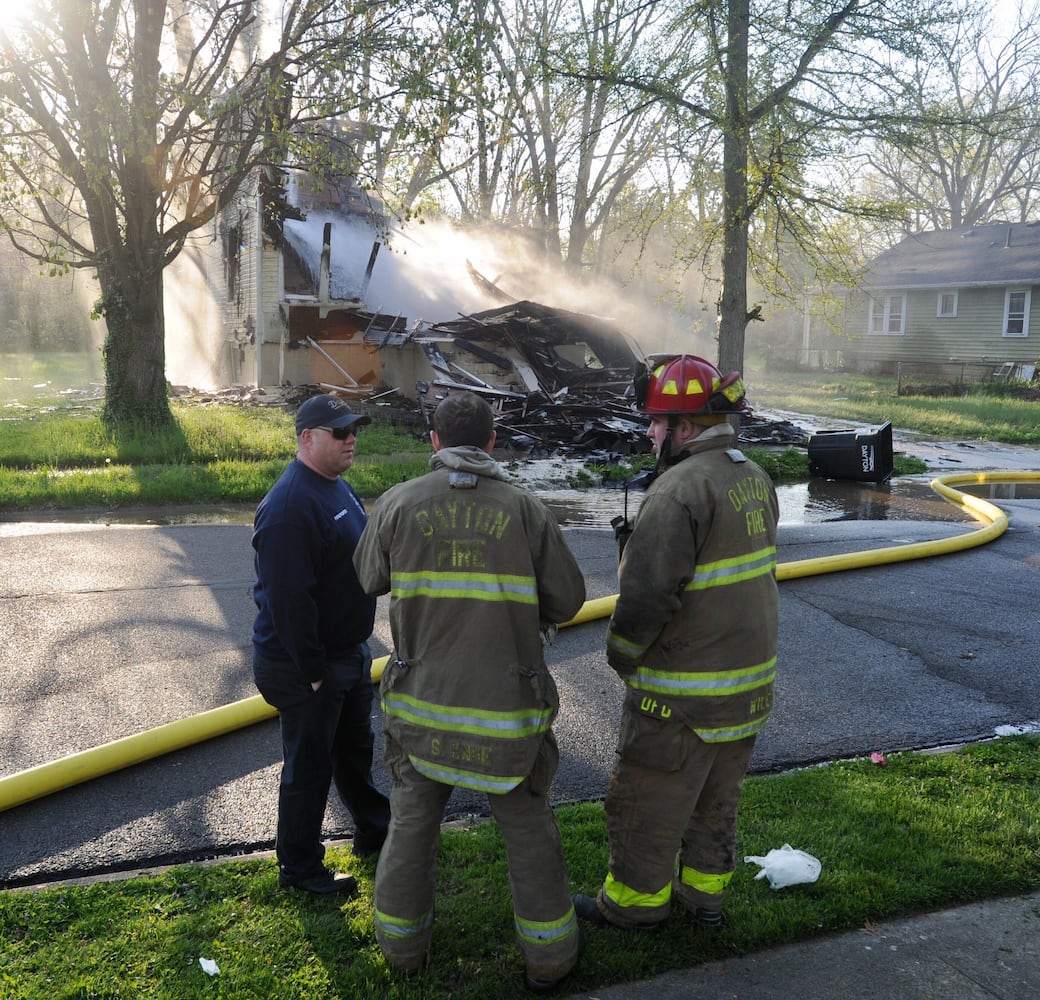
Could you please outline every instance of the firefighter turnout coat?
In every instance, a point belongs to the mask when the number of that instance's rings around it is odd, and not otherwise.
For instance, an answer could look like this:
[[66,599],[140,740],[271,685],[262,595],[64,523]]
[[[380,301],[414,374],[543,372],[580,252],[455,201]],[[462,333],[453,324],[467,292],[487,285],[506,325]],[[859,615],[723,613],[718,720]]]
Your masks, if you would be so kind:
[[381,690],[386,730],[404,748],[416,770],[434,780],[494,794],[509,791],[530,774],[539,746],[558,710],[558,693],[544,661],[540,625],[566,621],[583,606],[585,591],[583,576],[551,512],[538,499],[508,481],[497,463],[479,447],[444,448],[432,456],[430,474],[392,488],[379,501],[355,553],[355,565],[362,584],[369,593],[391,593],[390,624],[395,648],[385,670]]
[[726,424],[707,429],[679,453],[687,456],[655,479],[643,501],[619,568],[619,594],[608,630],[607,660],[645,704],[645,712],[677,716],[706,742],[735,741],[758,733],[771,710],[777,657],[779,596],[776,581],[776,527],[779,515],[777,496],[768,475],[733,446],[733,434]]
[[414,968],[428,950],[432,929],[436,845],[445,804],[453,786],[486,792],[508,848],[516,934],[530,976],[555,980],[570,970],[578,956],[578,937],[559,834],[547,797],[559,759],[551,727],[559,706],[557,689],[544,661],[541,627],[573,618],[586,598],[583,576],[551,512],[540,500],[509,482],[502,468],[481,448],[465,446],[441,449],[430,458],[431,473],[391,488],[376,505],[353,557],[360,581],[369,594],[390,593],[389,615],[394,648],[381,679],[386,764],[392,776],[390,832],[376,872],[375,933],[386,958],[399,968]]
[[607,659],[627,685],[617,757],[605,802],[610,851],[608,873],[597,900],[609,920],[622,926],[649,926],[667,917],[674,896],[703,923],[721,920],[721,905],[735,865],[737,812],[746,771],[756,737],[771,710],[777,657],[779,597],[775,578],[778,502],[769,476],[734,447],[733,431],[725,424],[707,428],[677,452],[681,459],[656,478],[643,501],[619,565],[619,594],[608,630]]

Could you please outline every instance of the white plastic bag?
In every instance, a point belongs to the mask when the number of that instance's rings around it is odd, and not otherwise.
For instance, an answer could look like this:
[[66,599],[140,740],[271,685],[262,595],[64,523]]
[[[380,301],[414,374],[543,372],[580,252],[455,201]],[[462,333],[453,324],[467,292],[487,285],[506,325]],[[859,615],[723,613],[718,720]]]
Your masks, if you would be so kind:
[[779,849],[771,849],[766,856],[745,856],[744,863],[755,863],[763,866],[761,871],[755,876],[756,880],[766,877],[774,890],[792,885],[815,882],[819,876],[822,867],[820,861],[806,852],[792,848],[788,843]]

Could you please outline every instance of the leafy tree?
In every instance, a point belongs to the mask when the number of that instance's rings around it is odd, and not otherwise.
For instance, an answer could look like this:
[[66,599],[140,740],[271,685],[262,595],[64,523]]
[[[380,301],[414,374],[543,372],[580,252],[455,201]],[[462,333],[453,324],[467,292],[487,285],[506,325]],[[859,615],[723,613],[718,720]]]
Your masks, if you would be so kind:
[[812,165],[826,162],[853,135],[886,114],[887,95],[876,82],[901,54],[916,50],[920,32],[931,25],[961,16],[940,0],[790,0],[783,4],[745,0],[664,0],[654,8],[670,11],[672,30],[694,40],[681,60],[644,60],[641,68],[622,64],[607,71],[592,66],[588,75],[642,94],[709,131],[721,151],[722,204],[718,252],[721,277],[718,362],[723,370],[743,368],[746,326],[759,312],[748,308],[747,289],[751,241],[756,223],[769,209],[772,225],[811,254],[812,233],[807,223],[814,211],[865,210],[819,180],[808,183]]
[[317,142],[324,127],[357,107],[354,73],[367,54],[402,44],[403,1],[374,4],[359,0],[285,0],[276,23],[265,20],[266,4],[247,0],[36,0],[33,17],[0,33],[0,224],[20,252],[55,266],[93,270],[101,288],[96,310],[104,319],[105,420],[111,425],[140,422],[163,426],[171,421],[165,377],[163,270],[181,250],[189,234],[210,222],[254,171],[294,163],[304,166],[350,155],[349,146]]

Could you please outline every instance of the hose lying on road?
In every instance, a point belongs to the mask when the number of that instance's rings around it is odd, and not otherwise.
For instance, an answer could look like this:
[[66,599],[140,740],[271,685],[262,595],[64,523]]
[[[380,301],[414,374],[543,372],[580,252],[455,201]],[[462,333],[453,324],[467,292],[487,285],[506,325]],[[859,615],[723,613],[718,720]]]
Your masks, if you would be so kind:
[[[277,716],[275,710],[257,695],[0,778],[0,812],[80,783]],[[977,485],[1000,482],[1040,482],[1040,472],[1013,471],[954,474],[933,479],[930,486],[945,499],[968,510],[983,526],[969,533],[940,540],[806,559],[777,565],[778,581],[935,556],[983,545],[999,537],[1007,528],[1007,517],[996,505],[953,488],[965,484]],[[588,601],[564,627],[610,616],[616,600],[615,595]],[[377,684],[389,658],[385,656],[373,661],[372,678]]]

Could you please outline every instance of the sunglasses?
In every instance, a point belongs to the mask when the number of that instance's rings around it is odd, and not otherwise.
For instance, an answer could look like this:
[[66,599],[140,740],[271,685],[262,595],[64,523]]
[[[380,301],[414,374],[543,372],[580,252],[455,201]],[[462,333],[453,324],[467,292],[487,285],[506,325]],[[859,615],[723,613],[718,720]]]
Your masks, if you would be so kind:
[[345,440],[351,436],[357,436],[357,426],[353,424],[348,426],[333,428],[322,426],[315,427],[314,429],[329,432],[336,440]]

